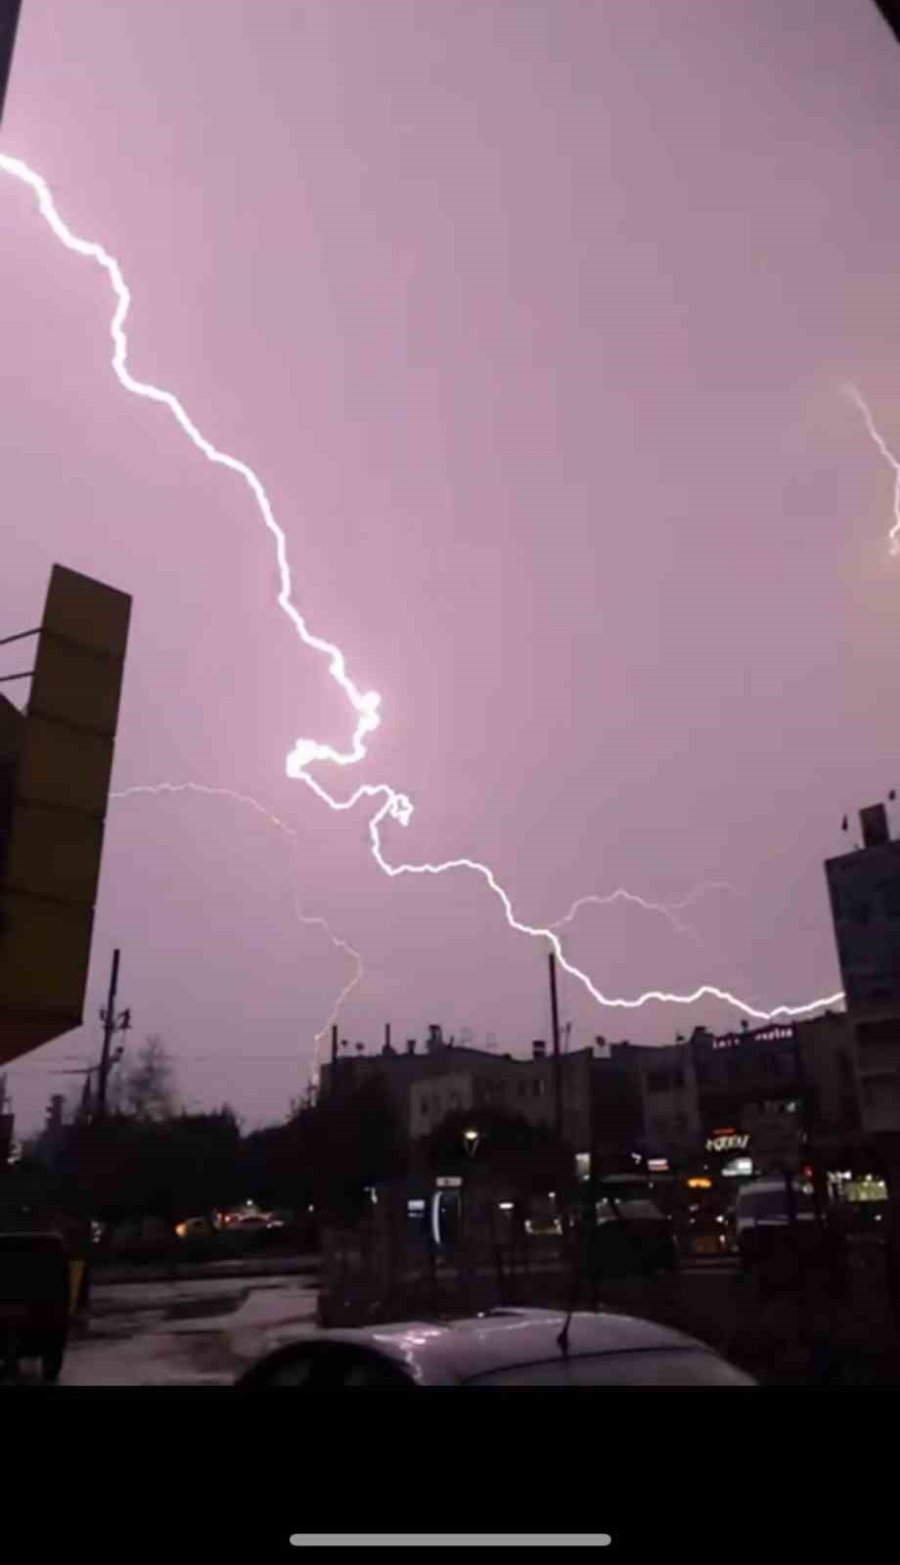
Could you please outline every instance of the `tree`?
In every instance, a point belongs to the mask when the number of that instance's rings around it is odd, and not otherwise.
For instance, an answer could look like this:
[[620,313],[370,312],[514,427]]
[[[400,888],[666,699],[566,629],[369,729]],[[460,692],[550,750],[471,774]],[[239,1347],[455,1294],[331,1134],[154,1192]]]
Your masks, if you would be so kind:
[[501,1109],[485,1107],[471,1111],[459,1110],[451,1112],[435,1125],[424,1141],[422,1149],[427,1166],[435,1173],[463,1172],[471,1163],[464,1137],[467,1130],[478,1131],[476,1158],[479,1168],[492,1170],[498,1174],[514,1176],[524,1183],[540,1188],[545,1185],[548,1169],[558,1166],[563,1155],[552,1129],[548,1126],[533,1123],[524,1117]]
[[153,1035],[147,1037],[134,1062],[123,1067],[111,1086],[110,1099],[114,1111],[144,1121],[161,1121],[172,1117],[176,1111],[176,1095],[174,1087],[174,1064],[161,1037]]
[[340,1221],[351,1224],[359,1219],[367,1207],[366,1187],[393,1179],[407,1170],[409,1151],[406,1130],[390,1100],[383,1082],[378,1077],[330,1094],[298,1113],[291,1123],[296,1166],[303,1171],[317,1209],[328,1212]]

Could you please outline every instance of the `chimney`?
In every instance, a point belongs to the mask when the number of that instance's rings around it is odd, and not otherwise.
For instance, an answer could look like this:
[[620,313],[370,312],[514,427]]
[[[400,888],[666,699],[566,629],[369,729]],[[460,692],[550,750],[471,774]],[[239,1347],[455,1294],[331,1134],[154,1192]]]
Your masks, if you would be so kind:
[[862,809],[859,816],[864,848],[871,848],[883,846],[889,843],[890,836],[886,809],[884,805],[880,803]]
[[415,1055],[416,1049],[416,1038],[407,1039],[406,1047],[407,1055],[411,1056]]
[[426,1049],[429,1054],[437,1052],[443,1045],[442,1027],[438,1024],[429,1024],[428,1037],[426,1043]]
[[546,1058],[546,1042],[542,1039],[538,1039],[532,1041],[532,1060],[541,1060]]

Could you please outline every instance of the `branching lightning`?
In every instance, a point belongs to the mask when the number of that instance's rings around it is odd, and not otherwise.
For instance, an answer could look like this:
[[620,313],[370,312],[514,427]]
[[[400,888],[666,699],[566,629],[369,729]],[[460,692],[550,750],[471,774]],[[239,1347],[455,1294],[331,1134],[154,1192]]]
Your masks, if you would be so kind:
[[[227,798],[250,808],[290,839],[292,855],[296,865],[299,833],[256,799],[239,791],[189,782],[179,784],[165,783],[134,786],[111,793],[110,799],[118,801],[140,796],[178,795],[188,793],[206,796]],[[323,916],[304,913],[300,902],[296,872],[291,881],[295,912],[298,922],[308,926],[321,928],[334,947],[347,955],[353,964],[351,976],[338,995],[327,1018],[313,1039],[314,1047],[312,1071],[315,1080],[318,1076],[320,1062],[319,1053],[321,1042],[337,1019],[345,1001],[363,977],[364,969],[361,956],[350,943],[336,934]]]
[[891,553],[895,555],[900,554],[900,461],[891,452],[875,425],[870,409],[858,389],[852,383],[844,387],[846,393],[857,406],[862,415],[871,439],[894,472],[894,484],[893,509],[894,521],[888,535],[888,541]]
[[676,933],[699,939],[697,932],[692,925],[680,921],[675,915],[695,905],[707,892],[722,891],[736,897],[740,895],[735,888],[725,882],[704,882],[682,901],[668,904],[652,902],[622,887],[607,895],[591,894],[578,898],[563,917],[548,926],[556,932],[572,923],[581,909],[586,906],[611,906],[621,902],[636,906],[645,912],[659,915],[667,920]]
[[805,1015],[842,1000],[841,992],[795,1006],[779,1006],[769,1011],[757,1009],[717,986],[703,985],[687,995],[650,990],[634,998],[608,997],[588,977],[565,958],[556,930],[528,925],[515,917],[510,899],[487,865],[465,858],[434,864],[390,864],[383,854],[381,828],[386,819],[408,827],[414,808],[408,796],[385,784],[364,784],[346,799],[336,799],[307,770],[314,763],[328,762],[344,768],[366,757],[366,739],[380,726],[381,697],[374,691],[362,692],[350,677],[342,650],[312,632],[292,600],[292,581],[285,534],[277,522],[265,487],[250,466],[218,450],[197,428],[173,393],[137,380],[128,371],[125,323],[132,300],[118,261],[99,244],[77,237],[62,220],[46,181],[22,160],[0,153],[0,169],[29,187],[49,228],[66,249],[95,262],[106,272],[116,300],[110,328],[113,344],[112,370],[125,391],[166,407],[186,435],[207,460],[239,475],[251,490],[264,523],[275,542],[279,586],[277,603],[295,628],[303,645],[327,658],[330,673],[350,703],[356,718],[350,749],[342,752],[312,739],[298,738],[286,761],[287,775],[306,784],[331,810],[351,810],[362,798],[382,801],[368,824],[373,857],[386,876],[438,876],[460,869],[480,876],[499,900],[511,930],[548,942],[563,969],[601,1006],[632,1010],[654,1001],[689,1006],[705,998],[717,999],[758,1020]]

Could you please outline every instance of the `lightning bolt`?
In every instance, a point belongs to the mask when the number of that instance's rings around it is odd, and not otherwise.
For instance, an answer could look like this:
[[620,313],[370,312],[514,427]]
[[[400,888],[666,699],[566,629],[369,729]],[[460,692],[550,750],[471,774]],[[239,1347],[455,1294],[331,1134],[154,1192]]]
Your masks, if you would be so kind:
[[681,922],[675,915],[696,904],[709,891],[724,891],[735,897],[741,895],[727,882],[706,882],[699,886],[682,901],[668,904],[654,903],[622,887],[607,895],[591,894],[578,898],[565,915],[548,926],[555,931],[565,927],[573,921],[582,907],[589,905],[602,906],[611,906],[620,901],[640,907],[643,911],[664,917],[677,934],[690,936],[700,939],[692,925]]
[[893,507],[894,522],[888,534],[889,551],[895,555],[900,554],[900,461],[893,455],[876,427],[870,409],[856,386],[848,383],[844,388],[845,392],[858,408],[862,415],[871,439],[894,472],[894,484]]
[[[110,794],[110,800],[121,801],[140,796],[178,795],[188,793],[212,797],[226,798],[250,808],[290,839],[292,855],[295,861],[299,843],[299,833],[256,799],[235,790],[189,782],[178,784],[164,782],[159,784],[134,786]],[[313,1081],[318,1081],[320,1066],[320,1046],[330,1028],[336,1021],[347,998],[363,977],[364,969],[361,956],[350,943],[336,934],[323,916],[304,913],[297,890],[297,877],[293,876],[291,882],[295,913],[298,921],[306,926],[321,928],[335,948],[346,954],[353,964],[353,971],[334,1003],[329,1015],[319,1031],[314,1035],[312,1071]]]
[[264,484],[247,464],[217,449],[197,428],[173,392],[134,379],[127,366],[128,346],[125,325],[132,299],[118,261],[99,244],[76,236],[62,219],[46,181],[22,160],[0,153],[0,169],[30,188],[36,198],[39,211],[64,248],[99,265],[108,277],[116,301],[110,327],[113,344],[112,370],[124,390],[165,407],[194,445],[213,464],[223,466],[242,478],[253,494],[265,526],[274,540],[279,584],[277,602],[294,627],[303,645],[327,658],[329,671],[357,716],[350,749],[343,752],[309,738],[298,739],[286,760],[287,775],[306,784],[332,811],[352,810],[361,799],[382,801],[369,821],[370,844],[375,861],[387,876],[440,876],[458,870],[480,876],[502,904],[509,927],[517,932],[549,943],[563,969],[603,1007],[635,1010],[652,1001],[689,1006],[705,998],[715,998],[760,1021],[807,1014],[842,1000],[841,992],[795,1006],[779,1006],[770,1011],[757,1009],[717,986],[703,985],[687,995],[650,990],[634,998],[608,997],[594,985],[589,976],[567,961],[555,930],[528,925],[515,917],[510,898],[487,865],[466,858],[435,864],[392,864],[383,856],[381,826],[388,818],[406,828],[412,819],[413,805],[408,796],[385,784],[364,784],[346,799],[336,799],[307,771],[310,764],[328,762],[344,768],[366,757],[366,740],[380,725],[380,695],[373,691],[362,692],[350,677],[340,648],[313,633],[294,604],[285,533],[277,522]]

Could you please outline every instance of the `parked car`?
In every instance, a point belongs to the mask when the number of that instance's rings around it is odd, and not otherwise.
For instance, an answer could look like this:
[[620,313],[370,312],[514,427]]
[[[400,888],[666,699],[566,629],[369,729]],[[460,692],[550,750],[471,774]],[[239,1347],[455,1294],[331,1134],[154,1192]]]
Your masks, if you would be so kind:
[[744,1267],[752,1267],[764,1255],[772,1253],[788,1244],[812,1244],[817,1231],[816,1217],[811,1188],[808,1184],[795,1184],[792,1195],[794,1221],[792,1226],[785,1178],[761,1178],[741,1186],[737,1195],[735,1209],[735,1229],[737,1248]]
[[662,1325],[618,1314],[577,1312],[567,1318],[559,1310],[504,1308],[466,1319],[327,1331],[287,1343],[255,1364],[237,1382],[238,1389],[254,1391],[290,1387],[311,1390],[363,1388],[408,1389],[435,1387],[747,1387],[757,1382],[700,1342]]
[[596,1186],[595,1229],[592,1244],[593,1263],[599,1279],[629,1273],[673,1272],[679,1263],[673,1221],[662,1212],[652,1195],[649,1182],[639,1176],[612,1175],[598,1181]]

